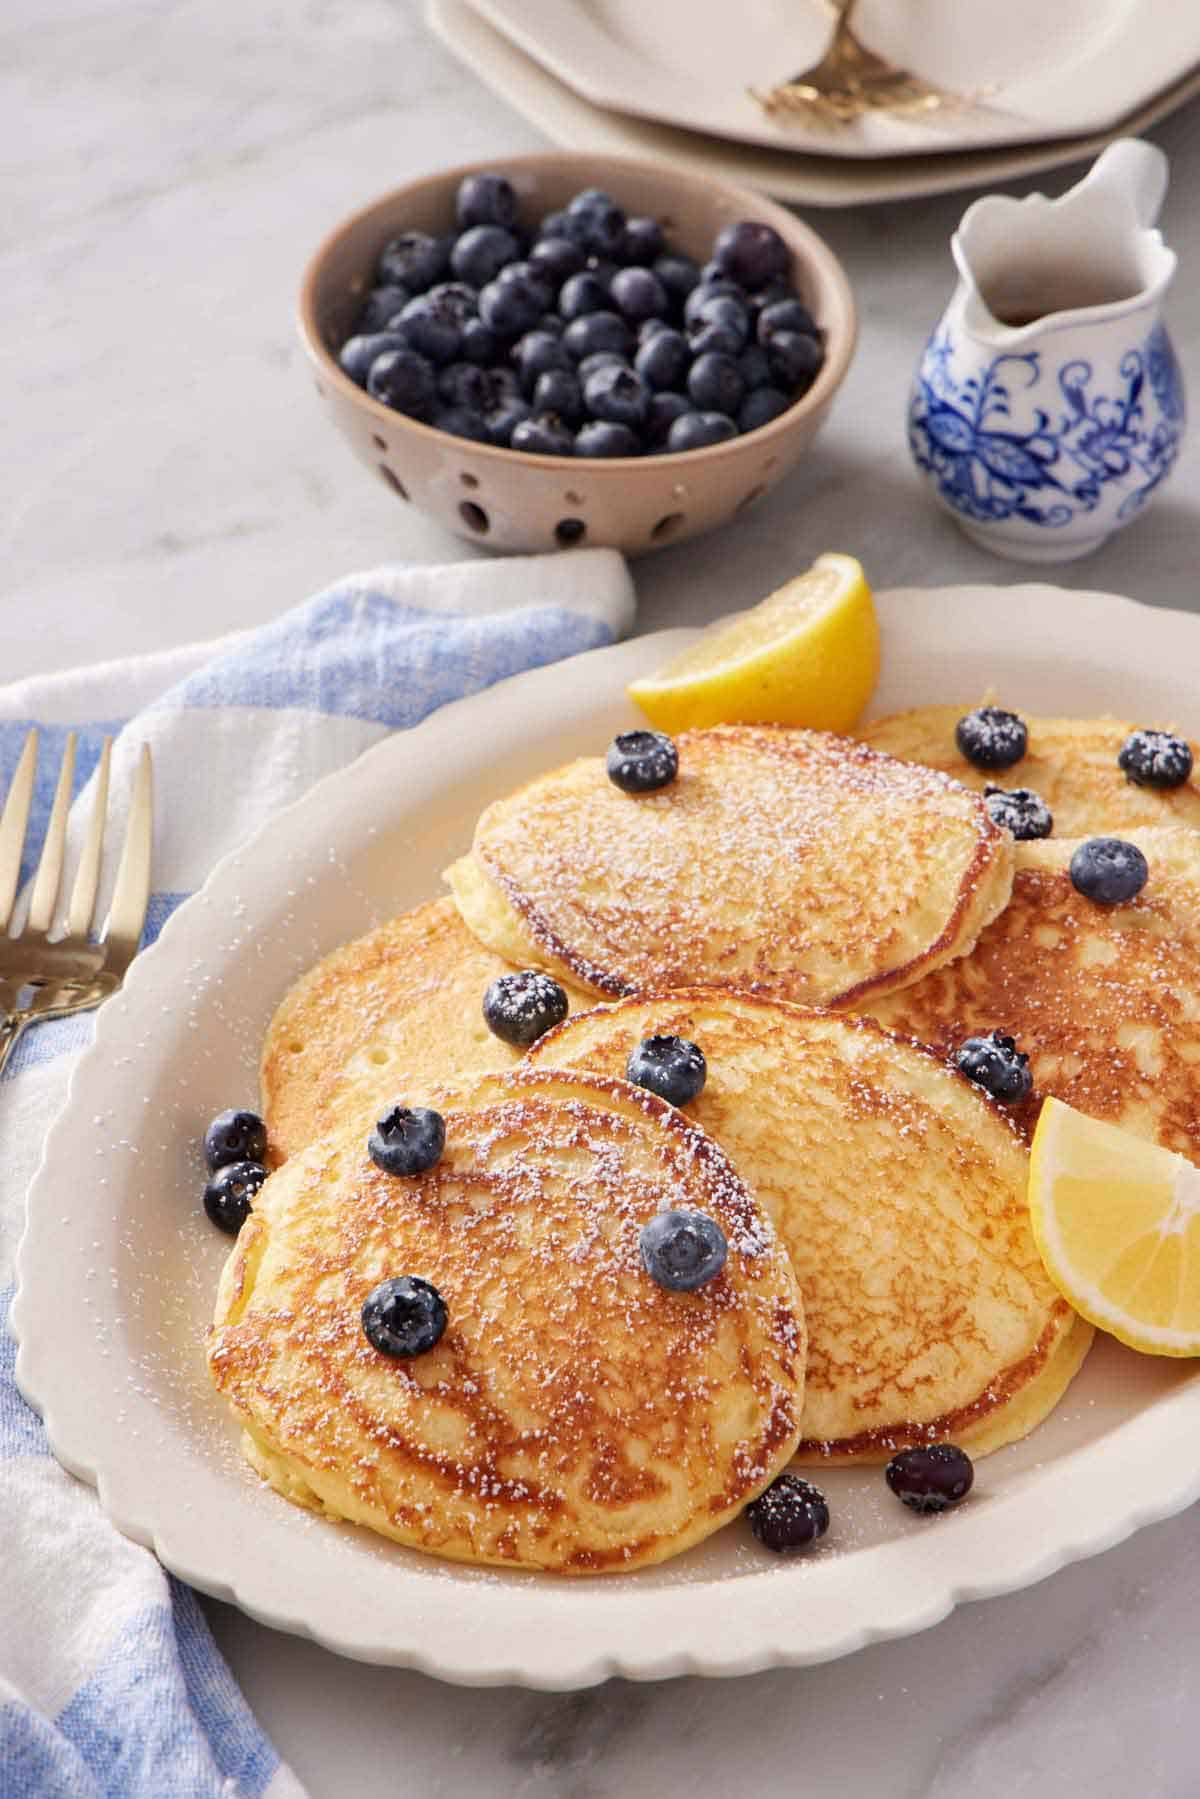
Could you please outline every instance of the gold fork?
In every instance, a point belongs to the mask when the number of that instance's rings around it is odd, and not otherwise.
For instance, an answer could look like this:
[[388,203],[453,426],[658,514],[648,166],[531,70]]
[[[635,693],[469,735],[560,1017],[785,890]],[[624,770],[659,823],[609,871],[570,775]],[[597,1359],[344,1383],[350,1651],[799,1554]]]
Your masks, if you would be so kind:
[[107,812],[111,739],[103,741],[91,816],[68,907],[65,932],[52,931],[62,873],[76,751],[76,733],[69,734],[24,926],[17,935],[9,935],[36,773],[38,732],[29,731],[0,818],[0,1071],[21,1035],[33,1023],[90,1009],[118,989],[138,946],[149,900],[153,799],[149,747],[142,749],[134,779],[132,800],[106,927],[101,937],[95,913]]
[[850,18],[859,0],[832,0],[837,14],[832,40],[823,56],[813,65],[766,92],[751,90],[752,96],[770,114],[785,113],[801,123],[835,125],[850,123],[871,110],[926,113],[962,103],[963,97],[940,88],[868,49],[851,29]]

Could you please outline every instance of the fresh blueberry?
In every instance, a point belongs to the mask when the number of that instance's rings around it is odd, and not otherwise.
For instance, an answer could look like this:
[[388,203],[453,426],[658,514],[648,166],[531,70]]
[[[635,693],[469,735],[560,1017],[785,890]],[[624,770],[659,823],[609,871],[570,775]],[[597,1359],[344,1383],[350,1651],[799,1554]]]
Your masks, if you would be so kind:
[[569,322],[606,309],[608,305],[608,288],[593,272],[586,270],[566,278],[559,294],[559,311],[564,320]]
[[649,390],[639,374],[630,368],[617,365],[608,365],[593,371],[584,385],[584,402],[588,413],[595,419],[626,426],[636,431],[644,423],[649,397]]
[[401,234],[386,244],[378,259],[378,274],[381,284],[404,286],[412,295],[422,293],[444,278],[449,262],[450,240],[414,231]]
[[463,323],[457,303],[435,291],[417,296],[401,311],[399,328],[410,348],[440,366],[461,358]]
[[735,282],[726,273],[721,264],[711,258],[700,267],[701,282],[707,284],[728,280],[744,295],[746,291],[741,283]]
[[688,324],[688,338],[695,353],[703,353],[710,348],[736,356],[746,347],[750,334],[750,322],[748,312],[738,299],[725,295],[715,295],[704,300],[692,309]]
[[970,1457],[960,1447],[944,1442],[909,1449],[899,1453],[886,1465],[885,1478],[888,1486],[909,1508],[919,1513],[941,1512],[959,1503],[969,1492],[973,1484],[974,1470]]
[[1186,783],[1193,770],[1193,754],[1185,739],[1160,730],[1142,729],[1134,732],[1125,740],[1118,754],[1118,765],[1133,784],[1156,789],[1171,789]]
[[529,259],[558,289],[569,279],[584,270],[587,255],[580,246],[566,237],[547,237],[539,239],[530,252]]
[[548,370],[538,377],[533,390],[532,403],[536,412],[556,415],[564,424],[575,428],[582,422],[584,412],[583,395],[579,380],[573,371],[555,368]]
[[665,246],[662,230],[655,218],[641,216],[627,219],[621,253],[626,264],[645,266],[651,265],[664,252]]
[[652,266],[653,270],[671,298],[677,306],[682,305],[700,281],[700,268],[690,257],[676,253],[668,253],[656,258]]
[[520,258],[520,247],[514,235],[502,226],[490,224],[479,224],[467,230],[456,240],[451,255],[451,267],[456,279],[480,288],[496,277],[502,268]]
[[492,364],[500,352],[500,347],[494,332],[478,317],[472,317],[463,324],[460,354],[465,361],[485,368]]
[[1051,813],[1039,796],[1031,790],[1022,788],[1010,790],[988,784],[984,790],[985,804],[994,823],[1009,831],[1018,842],[1046,838],[1052,834],[1053,822]]
[[486,421],[491,441],[499,447],[510,448],[513,434],[517,426],[531,419],[533,415],[532,406],[519,398],[505,400],[487,415]]
[[600,351],[585,357],[577,364],[576,371],[581,382],[585,383],[596,370],[605,367],[619,367],[628,368],[630,364],[627,358],[614,351]]
[[363,1305],[361,1316],[363,1332],[373,1347],[382,1354],[398,1358],[408,1358],[429,1352],[441,1338],[448,1322],[448,1308],[435,1286],[418,1276],[402,1276],[383,1281],[372,1290]]
[[536,329],[527,333],[514,348],[513,357],[519,371],[521,387],[528,398],[539,377],[550,370],[573,370],[574,365],[559,339],[549,332]]
[[397,411],[414,418],[428,419],[436,405],[436,379],[432,363],[412,349],[405,348],[385,352],[372,362],[367,381],[367,389],[371,396]]
[[712,300],[719,298],[733,299],[746,311],[746,294],[736,283],[725,278],[709,281],[701,280],[688,294],[684,302],[683,313],[685,326],[690,326],[699,314],[700,310]]
[[657,790],[673,782],[678,772],[678,752],[672,739],[663,732],[637,729],[616,735],[606,754],[606,772],[610,781],[625,793],[640,793]]
[[602,286],[606,295],[611,296],[612,281],[619,271],[620,264],[603,257],[590,256],[585,267]]
[[350,337],[341,347],[338,357],[340,367],[352,380],[365,387],[371,364],[386,351],[407,349],[407,339],[398,332],[380,332]]
[[1150,871],[1145,856],[1136,845],[1117,838],[1097,837],[1084,842],[1074,853],[1069,864],[1070,879],[1078,892],[1095,903],[1110,906],[1123,904],[1133,899],[1145,885]]
[[795,333],[817,339],[819,335],[816,324],[809,310],[793,296],[775,302],[761,309],[757,315],[756,333],[760,344],[765,345],[779,332]]
[[700,1094],[706,1082],[707,1066],[703,1052],[695,1043],[674,1035],[654,1035],[641,1041],[629,1056],[625,1070],[627,1080],[654,1093],[676,1106],[686,1105]]
[[789,409],[794,402],[792,398],[771,386],[757,387],[748,393],[737,415],[737,422],[740,433],[746,433],[759,428]]
[[569,213],[564,210],[557,210],[544,215],[537,228],[537,242],[545,239],[566,237],[571,240],[573,229]]
[[510,181],[500,173],[481,172],[466,176],[460,183],[456,198],[456,218],[460,231],[482,225],[493,225],[511,229],[517,219],[517,197]]
[[639,348],[653,337],[665,331],[677,329],[666,318],[652,317],[640,322],[637,328],[637,341]]
[[437,389],[439,398],[449,407],[466,407],[482,414],[492,409],[497,401],[489,371],[468,362],[455,362],[444,367],[437,373]]
[[628,357],[634,346],[634,336],[626,321],[611,311],[599,310],[574,318],[564,331],[563,342],[568,352],[577,360],[600,351],[609,350]]
[[[504,280],[498,277],[479,292],[479,313],[485,325],[501,339],[514,339],[535,327],[545,310],[544,292],[540,284],[535,288],[518,280]],[[509,268],[519,268],[525,265],[515,264]],[[506,268],[500,275],[510,273]]]
[[665,448],[671,428],[677,419],[691,412],[690,403],[684,395],[666,389],[651,395],[643,432],[647,444],[654,450]]
[[489,444],[493,441],[490,429],[482,414],[474,408],[460,405],[445,407],[436,411],[431,422],[439,430],[464,439]]
[[635,324],[651,317],[663,317],[669,309],[669,297],[661,282],[649,269],[632,266],[617,270],[610,284],[610,294],[613,303],[621,314]]
[[490,983],[483,997],[483,1018],[493,1034],[513,1047],[526,1048],[567,1017],[569,1007],[566,992],[548,973],[530,970],[499,976]]
[[964,1040],[955,1054],[955,1065],[964,1076],[985,1091],[994,1099],[1003,1103],[1015,1103],[1027,1097],[1034,1085],[1028,1055],[1018,1051],[1014,1038],[995,1031],[986,1037],[973,1036]]
[[215,1116],[206,1129],[203,1145],[206,1164],[210,1173],[232,1162],[248,1161],[262,1163],[267,1147],[267,1130],[260,1116],[249,1110],[228,1109]]
[[955,731],[955,743],[963,757],[974,766],[985,769],[1007,768],[1019,762],[1026,755],[1028,740],[1027,727],[1017,715],[995,706],[979,707],[958,721]]
[[694,450],[723,442],[737,435],[739,431],[734,420],[727,415],[717,412],[688,411],[678,417],[670,428],[667,441],[670,452],[680,452]]
[[765,352],[760,345],[751,342],[738,358],[738,366],[748,393],[760,388],[773,386],[769,361]]
[[708,352],[696,357],[687,378],[687,392],[698,410],[736,415],[745,396],[745,384],[737,363],[733,357],[716,352]]
[[573,452],[579,458],[626,458],[641,455],[642,447],[638,434],[629,426],[611,421],[593,420],[584,424],[575,436]]
[[358,318],[356,329],[358,336],[383,331],[392,318],[397,316],[413,296],[409,290],[397,284],[375,287],[367,296]]
[[814,338],[797,333],[780,331],[768,340],[765,347],[773,380],[780,387],[791,391],[808,389],[824,361],[823,346]]
[[502,362],[486,369],[491,395],[490,407],[496,408],[512,400],[522,398],[520,382],[516,370]]
[[368,1151],[373,1162],[385,1173],[396,1176],[415,1176],[433,1167],[441,1157],[445,1144],[445,1123],[439,1112],[428,1108],[412,1108],[396,1105],[379,1118],[368,1139]]
[[502,268],[496,278],[502,285],[517,285],[532,299],[535,295],[540,301],[540,312],[547,313],[554,303],[554,286],[546,271],[526,259],[509,263]]
[[664,327],[647,338],[640,346],[635,357],[635,368],[647,385],[654,389],[680,389],[684,385],[691,362],[691,352],[686,340],[680,332]]
[[515,426],[511,434],[510,447],[520,452],[559,456],[572,456],[575,452],[575,438],[566,424],[555,415],[536,413]]
[[[788,280],[778,279],[749,295],[748,302],[752,315],[756,320],[766,308],[784,300],[791,301],[797,298]],[[811,328],[816,331],[815,323]]]
[[770,282],[788,276],[791,264],[791,255],[785,242],[771,226],[758,221],[744,221],[724,227],[714,243],[713,261],[729,276],[750,291],[760,289]]
[[212,1222],[227,1233],[236,1236],[252,1209],[252,1200],[267,1178],[267,1170],[259,1161],[247,1159],[226,1163],[218,1168],[206,1185],[203,1196],[204,1209]]
[[538,322],[536,329],[556,338],[561,338],[565,330],[566,321],[555,310],[544,314]]
[[820,1490],[798,1475],[784,1473],[776,1478],[766,1490],[746,1508],[745,1514],[754,1535],[763,1546],[780,1555],[806,1549],[827,1532],[830,1520],[828,1505]]
[[590,254],[614,258],[622,248],[626,227],[626,216],[610,196],[600,190],[588,190],[572,199],[567,209],[570,217],[576,221],[582,245]]
[[718,1223],[705,1214],[681,1208],[656,1212],[639,1233],[639,1248],[642,1262],[647,1272],[658,1285],[672,1291],[694,1291],[722,1272],[727,1256],[727,1240]]

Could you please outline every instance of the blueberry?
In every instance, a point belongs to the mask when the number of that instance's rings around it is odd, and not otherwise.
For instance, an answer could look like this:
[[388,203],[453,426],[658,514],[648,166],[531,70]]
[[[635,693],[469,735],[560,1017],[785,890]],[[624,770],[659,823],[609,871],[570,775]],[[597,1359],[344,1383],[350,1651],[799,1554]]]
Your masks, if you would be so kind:
[[606,285],[591,271],[585,271],[571,276],[564,282],[559,295],[559,313],[568,322],[607,309],[609,295]]
[[540,239],[531,249],[529,259],[553,284],[556,289],[585,268],[586,254],[581,247],[566,237],[548,237]]
[[746,311],[746,294],[737,284],[725,278],[708,281],[701,280],[688,294],[684,303],[683,313],[685,325],[690,326],[702,307],[712,300],[718,298],[729,298],[734,300]]
[[773,386],[769,361],[765,352],[760,345],[752,343],[738,356],[738,365],[748,392],[765,387]]
[[684,385],[691,362],[691,352],[686,340],[681,333],[665,327],[650,335],[640,346],[635,357],[635,368],[647,385],[654,389],[679,389]]
[[911,1509],[920,1513],[941,1512],[959,1503],[970,1492],[974,1477],[973,1463],[965,1451],[950,1443],[938,1443],[904,1450],[894,1456],[885,1468],[885,1478],[890,1489]]
[[633,323],[640,323],[649,317],[663,317],[669,309],[669,300],[666,290],[656,276],[646,268],[631,266],[617,271],[613,277],[610,286],[611,299],[619,312]]
[[559,339],[547,331],[536,329],[527,333],[514,348],[513,357],[519,371],[521,386],[527,397],[531,394],[539,377],[550,370],[573,370],[574,365]]
[[491,442],[500,447],[511,448],[511,440],[516,427],[532,418],[532,407],[522,399],[506,399],[496,408],[487,414],[486,421]]
[[626,228],[626,216],[610,196],[600,190],[588,190],[572,198],[567,209],[569,216],[576,221],[582,245],[589,253],[600,256],[615,256],[622,248]]
[[671,783],[678,774],[678,752],[672,739],[663,732],[637,729],[617,735],[606,754],[606,772],[610,781],[624,792],[639,793],[657,790]]
[[482,414],[495,406],[496,398],[489,372],[469,362],[455,362],[444,367],[437,374],[437,390],[439,398],[448,406],[466,407]]
[[1017,715],[994,706],[983,706],[968,714],[958,721],[955,731],[955,742],[961,754],[974,766],[986,769],[1006,768],[1019,762],[1027,752],[1028,736],[1026,725]]
[[513,285],[518,286],[532,298],[536,295],[540,300],[539,312],[545,313],[552,307],[554,299],[553,283],[544,270],[527,260],[518,260],[504,266],[495,279],[503,286]]
[[700,281],[699,267],[692,258],[672,252],[656,258],[652,266],[654,272],[676,305],[682,305]]
[[604,257],[588,256],[586,270],[601,284],[606,296],[611,296],[612,281],[619,271],[619,264]]
[[761,288],[773,281],[788,275],[791,264],[791,254],[785,242],[770,225],[757,221],[744,221],[724,227],[714,242],[713,261],[729,276],[751,291]]
[[723,442],[737,435],[737,425],[730,416],[717,412],[687,411],[678,417],[670,428],[667,441],[670,452],[680,452],[694,450]]
[[408,289],[396,284],[375,287],[367,296],[359,315],[356,326],[356,335],[364,335],[382,331],[393,317],[397,316],[413,296]]
[[627,1080],[654,1093],[676,1106],[686,1105],[700,1094],[706,1082],[707,1066],[703,1052],[694,1042],[672,1035],[655,1035],[642,1040],[629,1056],[625,1070]]
[[438,365],[461,359],[463,321],[458,303],[435,290],[415,297],[400,313],[399,328],[410,348]]
[[367,388],[372,397],[405,415],[420,419],[428,419],[436,405],[436,380],[432,364],[414,350],[406,348],[385,352],[372,362],[367,381]]
[[809,310],[795,296],[773,302],[759,311],[757,317],[756,332],[759,343],[764,346],[772,337],[780,332],[795,333],[817,339],[819,335],[816,324]]
[[[750,294],[747,301],[755,321],[767,307],[784,300],[791,301],[796,299],[795,292],[787,280],[778,279]],[[815,322],[808,327],[816,331]]]
[[690,402],[682,394],[667,390],[652,393],[643,430],[646,443],[653,449],[660,449],[666,445],[670,430],[676,419],[691,412]]
[[502,173],[480,172],[464,177],[459,186],[456,198],[456,218],[460,230],[481,225],[493,225],[512,229],[517,217],[517,197],[510,181]]
[[641,1260],[647,1272],[658,1285],[673,1291],[695,1291],[721,1272],[727,1258],[727,1239],[716,1221],[702,1213],[681,1209],[658,1211],[641,1230],[639,1240]]
[[[501,339],[515,339],[536,325],[545,310],[544,290],[539,282],[536,287],[520,280],[506,280],[498,277],[479,292],[479,314],[485,325]],[[509,273],[511,268],[520,268],[525,265],[515,264],[501,272],[502,276]]]
[[713,351],[699,355],[693,363],[687,379],[687,392],[698,410],[736,415],[745,395],[745,384],[736,361],[730,356]]
[[434,1347],[443,1335],[448,1321],[448,1308],[435,1286],[418,1276],[402,1276],[383,1281],[370,1292],[362,1308],[361,1318],[364,1334],[376,1350],[391,1357],[408,1358],[425,1353]]
[[584,403],[589,414],[596,419],[626,426],[636,431],[644,421],[649,399],[649,391],[640,375],[630,368],[617,365],[607,365],[594,371],[584,384]]
[[576,372],[581,382],[585,383],[596,370],[605,367],[618,367],[629,368],[630,365],[627,358],[614,351],[599,351],[583,358],[576,367]]
[[493,363],[501,350],[495,334],[479,317],[472,317],[465,322],[462,329],[460,354],[465,361],[484,367]]
[[381,332],[352,336],[342,346],[338,354],[339,365],[347,375],[361,386],[365,386],[371,365],[377,357],[390,350],[407,349],[407,339],[398,332]]
[[479,224],[465,231],[455,242],[451,255],[451,269],[459,280],[480,288],[496,277],[502,268],[520,258],[520,245],[511,232],[499,225]]
[[584,414],[583,394],[579,380],[573,371],[553,368],[539,376],[534,387],[532,400],[535,411],[555,415],[565,424],[576,428],[581,422]]
[[649,217],[636,217],[627,219],[621,253],[625,264],[645,266],[651,265],[664,252],[665,246],[662,230],[657,221]]
[[206,1164],[210,1173],[232,1162],[248,1161],[262,1163],[267,1147],[267,1130],[261,1117],[249,1110],[228,1109],[215,1116],[206,1129],[203,1146]]
[[574,318],[564,331],[563,343],[568,352],[577,360],[600,351],[609,350],[628,357],[634,346],[634,337],[629,325],[618,315],[610,311],[599,310]]
[[396,1105],[378,1119],[375,1129],[368,1137],[368,1151],[373,1162],[385,1173],[396,1176],[415,1176],[433,1167],[441,1157],[445,1143],[445,1125],[440,1113],[428,1108],[412,1108]]
[[687,322],[689,340],[695,352],[701,353],[707,349],[719,349],[736,356],[746,347],[750,334],[749,313],[738,299],[725,295],[715,295],[705,299],[693,308]]
[[1149,872],[1145,856],[1136,845],[1117,838],[1097,837],[1084,842],[1074,853],[1069,864],[1070,879],[1078,892],[1095,903],[1113,906],[1123,904],[1133,899],[1145,886]]
[[985,802],[990,816],[996,824],[1008,830],[1018,842],[1050,837],[1053,829],[1053,820],[1050,811],[1034,791],[1022,788],[1009,790],[988,784],[984,790]]
[[643,451],[638,434],[630,427],[620,423],[594,419],[584,424],[574,437],[573,453],[579,458],[625,458],[639,456]]
[[806,390],[825,361],[823,346],[813,337],[791,332],[778,332],[767,341],[766,348],[769,368],[776,384],[789,391]]
[[828,1531],[830,1517],[827,1503],[820,1490],[798,1475],[784,1473],[776,1478],[766,1490],[746,1508],[745,1514],[754,1535],[763,1546],[780,1555],[808,1548]]
[[450,240],[415,231],[401,234],[386,244],[378,259],[378,272],[381,283],[402,285],[415,295],[425,291],[443,278],[449,263]]
[[267,1169],[257,1160],[247,1159],[226,1163],[217,1169],[206,1185],[203,1196],[204,1209],[212,1222],[227,1233],[236,1236],[252,1209],[252,1200],[267,1178]]
[[537,413],[517,424],[511,433],[510,448],[523,452],[559,456],[572,456],[575,452],[575,439],[570,429],[554,414]]
[[442,408],[436,412],[431,422],[439,430],[464,439],[489,444],[493,441],[489,427],[480,411],[468,406],[459,405]]
[[557,312],[552,311],[544,314],[539,321],[535,329],[560,339],[565,331],[566,322]]
[[538,226],[537,242],[545,239],[565,237],[572,240],[573,225],[569,214],[564,210],[557,210],[544,215]]
[[490,983],[483,997],[483,1018],[493,1034],[513,1047],[526,1048],[568,1016],[568,1000],[565,989],[547,973],[530,970],[499,976]]
[[1193,770],[1193,755],[1188,743],[1182,738],[1160,730],[1142,729],[1134,732],[1125,740],[1118,754],[1118,764],[1129,781],[1137,785],[1158,789],[1171,789],[1186,783]]
[[955,1065],[962,1074],[996,1100],[1005,1103],[1015,1103],[1027,1097],[1034,1085],[1028,1055],[1017,1051],[1015,1039],[994,1030],[989,1037],[972,1036],[962,1042],[955,1055]]
[[759,428],[782,414],[794,403],[793,399],[772,386],[754,388],[746,397],[737,415],[737,422],[740,433],[745,433]]

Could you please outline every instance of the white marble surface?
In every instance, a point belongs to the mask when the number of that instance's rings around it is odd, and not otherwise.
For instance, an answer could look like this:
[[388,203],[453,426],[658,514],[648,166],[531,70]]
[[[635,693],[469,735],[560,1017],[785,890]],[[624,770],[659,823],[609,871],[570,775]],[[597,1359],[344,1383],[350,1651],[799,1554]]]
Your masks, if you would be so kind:
[[[473,554],[372,483],[326,426],[301,365],[290,318],[300,265],[330,222],[375,192],[448,161],[537,149],[539,138],[427,37],[414,0],[314,0],[249,8],[234,0],[10,1],[0,31],[0,216],[5,230],[0,297],[6,377],[0,464],[4,530],[3,679],[206,636],[266,618],[347,569],[397,557],[438,560]],[[356,1666],[211,1604],[215,1630],[260,1717],[317,1799],[401,1789],[437,1799],[629,1799],[748,1792],[916,1796],[1096,1794],[1189,1799],[1199,1790],[1194,1751],[1194,1620],[1200,1608],[1200,1558],[1194,1516],[1187,1514],[1018,1596],[966,1608],[924,1636],[820,1668],[717,1683],[618,1684],[576,1696],[452,1690],[422,1677]],[[951,283],[946,239],[964,204],[963,200],[814,216],[845,260],[862,307],[862,347],[817,455],[772,497],[720,536],[648,559],[636,569],[644,628],[701,620],[754,598],[827,546],[858,552],[879,584],[1021,578],[970,545],[925,502],[903,449],[903,403],[910,367]],[[1196,606],[1200,543],[1200,440],[1193,441],[1168,492],[1102,554],[1055,572],[1062,584],[1125,591],[1153,603]],[[1187,372],[1200,368],[1199,106],[1153,133],[1174,159],[1164,224],[1182,259],[1171,318]]]

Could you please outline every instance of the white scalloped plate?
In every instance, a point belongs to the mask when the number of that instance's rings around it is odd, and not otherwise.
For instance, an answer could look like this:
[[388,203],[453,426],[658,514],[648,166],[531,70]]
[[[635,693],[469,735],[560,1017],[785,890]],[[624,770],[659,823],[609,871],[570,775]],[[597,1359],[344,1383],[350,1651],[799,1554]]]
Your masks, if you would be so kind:
[[[815,1555],[785,1563],[762,1553],[738,1524],[664,1568],[600,1580],[571,1581],[446,1565],[296,1510],[260,1485],[238,1457],[234,1430],[207,1383],[200,1347],[227,1241],[209,1228],[198,1203],[202,1174],[197,1143],[209,1115],[254,1093],[259,1038],[287,984],[322,951],[438,891],[438,871],[467,845],[483,804],[544,767],[599,746],[632,717],[622,689],[691,635],[672,631],[522,675],[397,734],[315,788],[221,866],[134,965],[124,991],[100,1011],[95,1044],[81,1059],[31,1193],[13,1314],[19,1387],[44,1416],[56,1456],[98,1492],[114,1523],[192,1585],[354,1658],[414,1667],[459,1683],[576,1688],[611,1676],[725,1675],[824,1660],[932,1625],[960,1601],[1016,1590],[1181,1509],[1200,1494],[1200,1390],[1190,1364],[1139,1357],[1105,1339],[1058,1410],[1032,1438],[984,1461],[968,1505],[938,1520],[915,1519],[887,1494],[879,1470],[827,1472],[833,1527]],[[1119,712],[1200,732],[1200,618],[1040,585],[897,592],[880,598],[885,658],[878,708],[979,696],[987,686],[1028,712]]]

